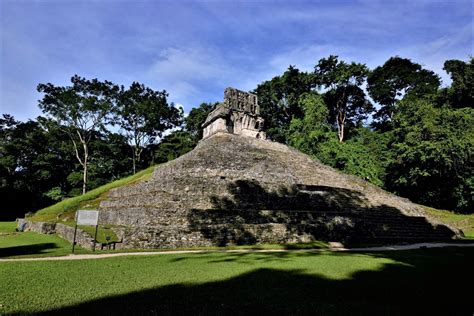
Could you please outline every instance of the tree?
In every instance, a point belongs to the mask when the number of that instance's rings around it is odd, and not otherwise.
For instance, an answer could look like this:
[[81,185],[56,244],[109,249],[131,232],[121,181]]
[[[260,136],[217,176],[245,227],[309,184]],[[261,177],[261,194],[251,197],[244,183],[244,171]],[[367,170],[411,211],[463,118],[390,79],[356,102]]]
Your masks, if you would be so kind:
[[185,130],[189,132],[194,137],[196,144],[202,137],[203,130],[202,125],[205,121],[209,113],[213,111],[217,107],[218,102],[213,103],[201,103],[198,108],[193,108],[189,113],[189,114],[185,119]]
[[182,155],[192,150],[195,146],[195,141],[194,137],[191,133],[184,131],[175,131],[170,134],[164,137],[158,145],[155,151],[155,161],[159,163],[163,163],[177,158]]
[[87,189],[88,173],[88,165],[90,157],[89,145],[92,135],[97,131],[105,130],[105,126],[111,122],[111,116],[113,105],[114,96],[118,91],[118,87],[108,81],[101,82],[96,79],[88,80],[77,75],[71,78],[72,86],[56,86],[50,83],[44,84],[39,84],[37,88],[38,92],[44,93],[43,99],[39,101],[39,106],[45,115],[54,120],[61,126],[66,127],[62,130],[69,136],[74,148],[75,155],[83,170],[83,183],[82,192],[84,195]]
[[364,82],[368,73],[368,68],[363,64],[353,62],[349,64],[338,60],[338,56],[331,55],[327,58],[321,59],[315,67],[314,74],[314,79],[318,86],[328,90],[325,93],[325,101],[330,111],[330,115],[334,117],[335,125],[337,126],[339,143],[345,139],[345,130],[347,125],[357,126],[368,117],[366,116],[373,111],[373,106],[366,98],[361,86]]
[[470,108],[454,109],[447,107],[435,107],[426,99],[406,98],[399,103],[399,110],[394,117],[395,128],[394,133],[395,140],[393,144],[393,161],[389,167],[387,184],[388,188],[419,203],[445,209],[451,209],[463,212],[472,212],[474,205],[474,165],[473,161],[474,153],[474,110]]
[[382,66],[377,67],[367,75],[367,90],[372,99],[380,104],[381,106],[374,116],[377,121],[376,127],[383,130],[390,129],[390,122],[393,118],[396,108],[397,102],[402,99],[404,95],[409,94],[419,97],[436,93],[440,85],[440,78],[432,71],[423,69],[421,65],[414,63],[409,59],[398,57],[389,58]]
[[136,166],[145,147],[153,142],[156,138],[161,136],[163,132],[180,124],[182,119],[182,110],[177,108],[172,104],[168,104],[167,99],[168,95],[166,91],[155,91],[137,82],[133,82],[130,87],[126,90],[122,87],[117,99],[117,106],[116,111],[118,124],[126,137],[132,150],[133,173],[136,174]]
[[265,124],[267,135],[276,141],[286,143],[287,130],[293,118],[302,118],[303,111],[299,103],[300,96],[305,93],[311,92],[314,87],[314,84],[312,75],[301,71],[291,65],[282,75],[273,78],[258,85],[254,92],[258,97],[259,104],[261,108],[261,114],[265,120]]
[[71,144],[63,142],[58,128],[55,123],[40,117],[36,121],[18,122],[12,116],[4,115],[0,120],[0,192],[4,212],[0,213],[0,218],[11,220],[49,204],[53,201],[47,193],[54,188],[60,188],[59,191],[64,192],[66,185],[66,177],[68,173],[74,166],[74,159],[72,155],[68,154],[72,148]]
[[474,108],[474,58],[471,57],[470,61],[466,62],[459,60],[447,60],[444,64],[444,70],[451,76],[452,84],[447,90],[448,100],[451,107],[456,108],[469,107]]
[[320,144],[315,157],[325,164],[343,171],[347,173],[355,175],[374,184],[383,187],[384,170],[383,165],[376,154],[372,151],[368,149],[366,144],[358,139],[358,137],[354,137],[342,143],[338,142],[336,138],[332,137],[325,142]]
[[303,118],[293,118],[288,129],[288,140],[289,144],[305,153],[312,155],[317,154],[319,146],[328,140],[328,136],[331,129],[330,125],[327,120],[329,112],[327,107],[322,97],[315,92],[304,93],[300,98],[299,103],[304,112]]

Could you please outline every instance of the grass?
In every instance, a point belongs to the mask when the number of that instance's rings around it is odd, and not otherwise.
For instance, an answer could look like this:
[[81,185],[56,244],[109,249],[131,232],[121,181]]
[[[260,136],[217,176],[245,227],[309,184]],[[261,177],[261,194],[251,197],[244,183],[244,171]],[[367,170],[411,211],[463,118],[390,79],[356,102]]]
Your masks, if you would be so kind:
[[[16,232],[15,229],[16,225],[15,222],[0,222],[0,258],[21,258],[38,257],[61,256],[67,255],[71,253],[71,244],[65,240],[55,235],[48,235],[31,232]],[[77,253],[90,253],[90,251],[77,247]]]
[[83,195],[69,198],[36,212],[30,219],[34,221],[54,222],[62,220],[69,220],[74,219],[74,213],[79,209],[96,209],[102,200],[106,199],[108,193],[111,189],[126,185],[129,185],[141,181],[145,181],[151,177],[155,166],[152,166],[133,175],[107,184],[92,190]]
[[[17,232],[16,229],[17,225],[16,222],[0,222],[0,259],[7,258],[25,258],[38,257],[61,256],[67,255],[71,253],[71,244],[67,241],[55,235],[49,235],[32,232]],[[90,253],[90,251],[77,247],[77,253]]]
[[4,234],[16,232],[16,229],[17,225],[15,221],[11,222],[0,222],[0,236],[4,235]]
[[474,239],[474,214],[459,214],[452,212],[444,210],[439,210],[431,208],[426,207],[427,212],[433,217],[441,221],[442,222],[462,230],[464,232],[466,239]]
[[472,314],[470,291],[462,290],[462,283],[470,284],[474,279],[471,263],[474,258],[474,249],[446,248],[409,251],[373,253],[294,252],[278,253],[217,253],[184,255],[134,256],[92,260],[16,262],[0,262],[0,314],[15,313],[84,314],[215,314],[361,314]]
[[[106,243],[107,241],[106,237],[109,236],[110,238],[109,242],[110,241],[120,241],[113,230],[109,227],[107,226],[103,226],[99,225],[98,227],[97,236],[97,242],[102,243]],[[94,237],[95,233],[95,227],[91,226],[85,226],[79,225],[78,227],[86,232],[93,237]],[[74,226],[74,223],[70,223],[73,224],[70,226]]]

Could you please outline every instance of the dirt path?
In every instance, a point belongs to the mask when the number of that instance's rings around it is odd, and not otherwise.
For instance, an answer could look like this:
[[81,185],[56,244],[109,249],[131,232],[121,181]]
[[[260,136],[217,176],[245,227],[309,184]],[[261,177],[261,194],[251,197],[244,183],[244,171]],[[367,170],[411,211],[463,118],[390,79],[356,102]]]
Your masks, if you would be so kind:
[[405,250],[425,248],[458,247],[474,247],[474,243],[421,243],[416,244],[387,246],[363,248],[340,248],[318,249],[264,249],[260,250],[252,249],[222,250],[177,250],[165,251],[143,252],[128,252],[118,253],[96,254],[71,254],[67,256],[55,257],[28,258],[8,259],[0,259],[0,262],[23,261],[49,261],[72,260],[80,260],[97,259],[117,257],[128,256],[146,256],[157,255],[180,254],[195,254],[218,253],[267,253],[290,252],[320,252],[324,251],[345,252],[361,252],[384,251],[390,251]]

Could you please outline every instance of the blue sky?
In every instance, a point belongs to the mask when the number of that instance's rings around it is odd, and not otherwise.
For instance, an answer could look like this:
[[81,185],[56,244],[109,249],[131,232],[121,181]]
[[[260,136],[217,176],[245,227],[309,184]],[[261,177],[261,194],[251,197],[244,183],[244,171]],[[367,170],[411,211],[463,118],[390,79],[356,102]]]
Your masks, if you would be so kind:
[[125,85],[138,81],[158,90],[167,90],[170,94],[169,100],[183,106],[186,112],[204,102],[221,101],[225,87],[230,86],[250,91],[259,83],[281,73],[291,64],[303,70],[311,70],[320,58],[335,54],[345,60],[362,62],[371,67],[380,65],[391,56],[407,57],[438,73],[446,84],[450,81],[441,68],[446,59],[467,59],[473,52],[473,8],[471,2],[462,0],[360,1],[130,1],[101,0],[76,1],[54,0],[0,0],[0,113],[8,113],[23,121],[41,114],[36,101],[42,97],[36,90],[37,83],[51,82],[57,85],[68,85],[71,76],[77,74],[89,78],[97,78]]

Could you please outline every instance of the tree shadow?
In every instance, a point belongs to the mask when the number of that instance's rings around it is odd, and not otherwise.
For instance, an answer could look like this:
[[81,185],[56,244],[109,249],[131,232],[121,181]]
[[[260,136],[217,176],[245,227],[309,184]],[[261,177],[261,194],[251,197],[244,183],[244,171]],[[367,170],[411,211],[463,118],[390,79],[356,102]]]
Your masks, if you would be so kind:
[[269,189],[254,180],[238,180],[227,184],[227,195],[211,196],[212,209],[193,209],[188,216],[191,230],[198,231],[215,245],[222,246],[233,244],[242,245],[247,244],[272,243],[309,242],[316,240],[340,241],[346,244],[355,244],[379,242],[412,242],[446,240],[453,238],[456,234],[445,225],[433,225],[424,218],[404,215],[399,209],[386,205],[372,206],[361,192],[342,188],[311,185],[280,186]]
[[[355,272],[345,278],[337,279],[329,278],[322,274],[309,273],[301,269],[278,269],[259,266],[254,270],[227,279],[199,284],[176,284],[103,298],[47,312],[45,314],[73,314],[168,315],[251,315],[259,313],[269,314],[354,315],[378,314],[407,315],[472,314],[474,307],[469,292],[461,289],[460,281],[468,282],[473,280],[473,273],[470,264],[474,258],[474,249],[436,249],[368,254],[370,256],[387,258],[395,260],[383,264],[380,268]],[[284,254],[289,258],[318,256],[316,253]],[[238,260],[248,257],[248,254],[226,254],[225,257],[234,257]],[[272,260],[281,260],[281,254],[262,254]],[[334,253],[325,255],[342,256],[352,256],[353,254]],[[322,266],[319,271],[323,272],[327,267]]]
[[58,248],[56,244],[54,243],[41,243],[37,244],[27,245],[0,248],[0,258],[15,256],[29,255],[36,254],[40,254],[47,250]]

